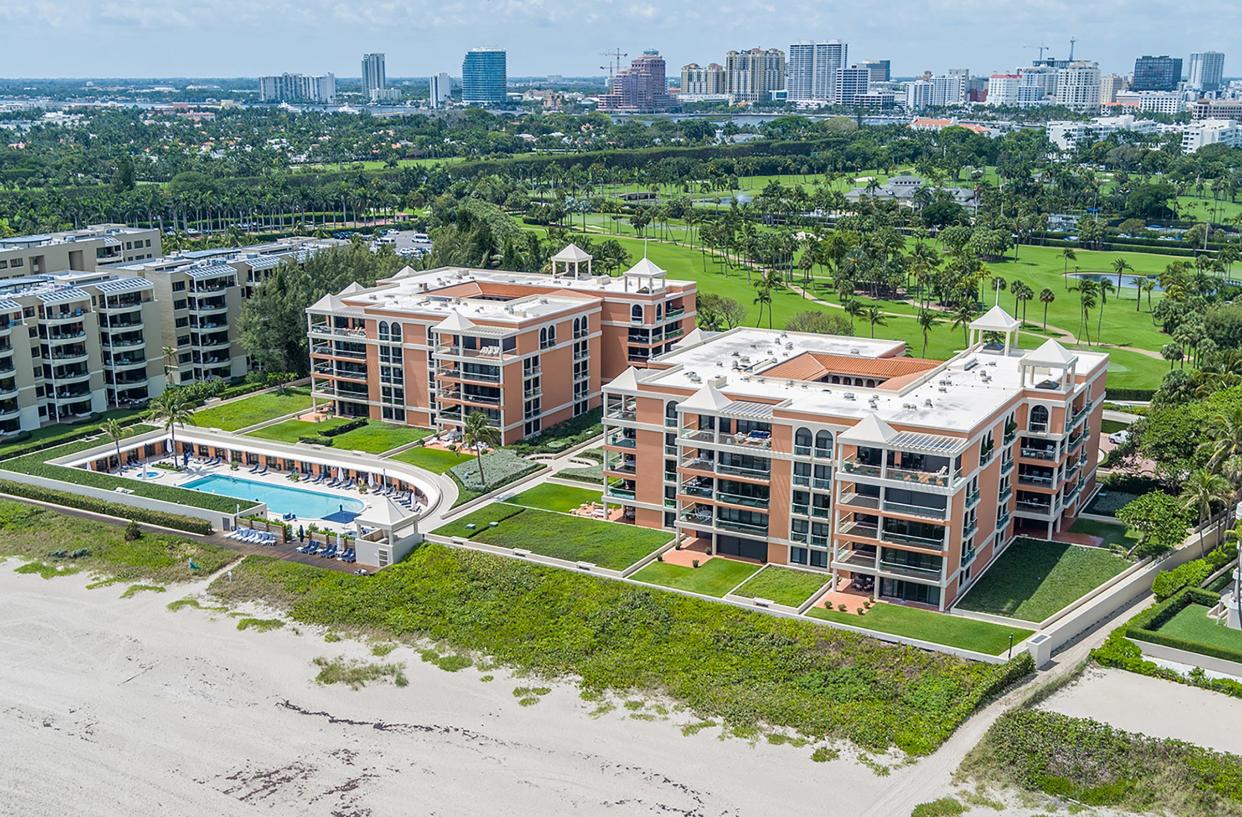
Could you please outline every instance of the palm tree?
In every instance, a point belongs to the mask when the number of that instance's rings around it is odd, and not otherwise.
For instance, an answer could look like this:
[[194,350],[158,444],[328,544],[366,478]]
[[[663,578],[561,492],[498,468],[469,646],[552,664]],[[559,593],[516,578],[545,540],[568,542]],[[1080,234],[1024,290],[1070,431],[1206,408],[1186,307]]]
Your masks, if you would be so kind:
[[1105,306],[1109,293],[1117,291],[1113,286],[1111,280],[1107,279],[1101,279],[1098,283],[1098,289],[1100,298],[1099,309],[1099,313],[1097,319],[1097,343],[1102,342],[1102,320]]
[[1122,288],[1122,278],[1125,271],[1134,269],[1125,258],[1119,257],[1112,262],[1112,267],[1117,276],[1116,290],[1120,298]]
[[1211,439],[1202,443],[1202,453],[1206,455],[1206,464],[1209,469],[1216,470],[1226,461],[1234,457],[1242,456],[1242,407],[1233,407],[1227,411],[1218,414],[1210,426]]
[[969,344],[969,326],[975,315],[975,308],[973,303],[968,299],[963,299],[954,307],[952,327],[962,327],[964,335],[964,345]]
[[761,323],[765,304],[768,312],[769,328],[772,328],[773,318],[772,312],[773,290],[781,281],[780,274],[774,270],[763,270],[754,284],[757,293],[753,303],[759,304],[759,313],[757,317],[757,326]]
[[178,364],[176,359],[177,355],[177,351],[173,346],[162,346],[161,353],[163,360],[163,368],[165,377],[166,385],[170,386],[174,385],[171,372],[176,369]]
[[873,304],[867,306],[863,313],[870,325],[870,334],[873,339],[875,336],[875,325],[887,325],[886,319],[882,310],[878,305]]
[[925,356],[926,354],[930,330],[939,324],[939,319],[934,311],[924,308],[918,312],[917,321],[922,333],[922,338],[923,342],[921,355]]
[[1067,247],[1063,249],[1061,254],[1063,258],[1063,282],[1068,274],[1068,265],[1071,260],[1076,260],[1076,254],[1073,248]]
[[162,425],[170,435],[172,453],[175,461],[177,448],[175,437],[175,426],[193,423],[193,407],[179,389],[169,389],[151,401],[149,409],[149,418]]
[[1010,290],[1014,296],[1015,300],[1015,316],[1018,312],[1020,306],[1021,308],[1021,321],[1025,324],[1026,316],[1026,304],[1030,299],[1034,297],[1034,291],[1023,281],[1019,280],[1010,285]]
[[497,446],[501,438],[498,429],[491,425],[487,416],[479,411],[472,411],[465,419],[462,434],[463,444],[475,451],[481,483],[484,488],[488,485],[485,479],[481,456],[483,446]]
[[[1150,311],[1152,307],[1152,293],[1158,283],[1153,278],[1145,278],[1139,285],[1139,289],[1147,295],[1148,306]],[[1141,299],[1136,298],[1136,311],[1138,311],[1138,305],[1137,301]]]
[[852,332],[854,327],[856,318],[860,316],[864,310],[861,304],[852,298],[843,302],[843,309],[850,318]]
[[100,430],[113,441],[116,449],[117,465],[119,470],[122,465],[122,456],[120,442],[129,435],[129,430],[123,426],[116,418],[111,418],[100,424]]
[[1201,557],[1205,555],[1204,533],[1206,524],[1212,512],[1213,507],[1224,503],[1230,489],[1228,481],[1223,477],[1205,468],[1200,468],[1190,474],[1183,484],[1180,497],[1187,511],[1198,513]]
[[1084,279],[1078,286],[1071,289],[1080,293],[1080,322],[1078,326],[1078,332],[1086,336],[1086,342],[1090,345],[1088,317],[1090,312],[1096,305],[1096,295],[1099,289],[1097,282],[1090,279]]
[[1048,288],[1044,288],[1039,295],[1039,299],[1043,305],[1043,329],[1047,331],[1047,314],[1049,305],[1056,300],[1055,292]]

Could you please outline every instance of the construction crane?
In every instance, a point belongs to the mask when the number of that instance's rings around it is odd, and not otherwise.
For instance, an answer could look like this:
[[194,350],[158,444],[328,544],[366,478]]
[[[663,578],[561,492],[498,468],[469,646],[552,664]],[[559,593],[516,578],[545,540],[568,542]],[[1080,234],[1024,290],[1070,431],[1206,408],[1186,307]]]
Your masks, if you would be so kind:
[[622,52],[617,48],[612,51],[606,52],[602,52],[602,56],[608,57],[608,64],[604,66],[600,66],[600,70],[607,70],[608,74],[609,86],[611,86],[611,81],[615,73],[620,70],[622,60],[628,57],[628,53]]
[[1074,58],[1074,54],[1075,46],[1077,41],[1075,37],[1070,39],[1069,61],[1073,62]]
[[1041,45],[1027,45],[1023,48],[1037,49],[1039,54],[1038,60],[1037,62],[1043,63],[1045,53],[1050,50],[1050,47],[1045,45],[1039,44]]

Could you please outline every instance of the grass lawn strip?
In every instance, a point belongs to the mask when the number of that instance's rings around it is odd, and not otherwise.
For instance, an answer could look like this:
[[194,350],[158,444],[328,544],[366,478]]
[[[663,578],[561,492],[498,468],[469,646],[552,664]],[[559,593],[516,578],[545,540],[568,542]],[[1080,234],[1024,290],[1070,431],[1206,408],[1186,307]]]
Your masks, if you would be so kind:
[[248,432],[245,436],[295,444],[303,437],[313,437],[333,428],[351,422],[351,418],[331,417],[319,422],[310,422],[294,419],[267,426]]
[[947,614],[889,603],[877,603],[863,615],[815,607],[808,609],[807,615],[829,621],[992,655],[999,655],[1008,649],[1012,634],[1014,646],[1033,634],[1032,630],[1010,627]]
[[1083,547],[1065,543],[1020,539],[1008,548],[957,604],[961,609],[1004,616],[1025,621],[1040,622],[1125,570],[1133,563],[1105,549]]
[[441,536],[466,538],[477,542],[513,549],[525,549],[541,555],[571,561],[587,561],[609,569],[623,569],[668,542],[671,536],[667,532],[502,503],[492,503],[434,531]]
[[1208,606],[1192,603],[1187,605],[1161,626],[1158,631],[1162,634],[1208,645],[1242,652],[1242,632],[1229,628],[1207,617]]
[[345,432],[332,438],[334,447],[345,450],[354,450],[374,454],[379,454],[411,443],[429,436],[435,432],[429,429],[372,421],[363,427]]
[[830,580],[828,575],[772,565],[769,565],[735,590],[732,594],[749,598],[764,598],[789,607],[798,607]]
[[228,431],[235,431],[285,415],[309,409],[312,404],[309,386],[299,386],[280,391],[270,391],[201,409],[193,414],[194,425]]
[[664,562],[653,562],[637,572],[630,578],[652,584],[699,593],[720,598],[724,596],[759,570],[760,565],[713,557],[698,568],[680,566]]
[[424,544],[399,564],[365,577],[267,557],[249,557],[235,569],[233,580],[217,579],[210,590],[229,606],[259,600],[286,612],[292,620],[384,640],[428,639],[455,653],[485,655],[516,672],[544,680],[571,678],[589,695],[651,693],[669,696],[701,719],[716,719],[738,733],[755,733],[759,728],[788,729],[811,737],[850,740],[872,752],[894,747],[919,755],[932,752],[986,699],[1030,669],[1029,655],[1003,667],[884,643],[860,635],[690,597],[474,551]]
[[538,509],[567,513],[586,503],[601,501],[601,493],[599,489],[594,490],[545,482],[527,490],[507,500],[510,503]]
[[416,446],[393,456],[392,459],[410,464],[437,474],[443,474],[456,465],[469,461],[474,458],[469,455],[451,451],[445,449]]
[[[144,580],[163,584],[188,581],[216,572],[236,556],[233,552],[206,542],[193,542],[174,534],[145,533],[136,541],[125,541],[123,527],[68,515],[48,509],[0,499],[0,557],[20,557],[58,568],[62,571],[85,572],[111,577],[120,583]],[[199,570],[191,571],[189,564],[192,559]]]
[[81,485],[112,491],[121,486],[138,496],[189,506],[224,512],[233,512],[238,500],[193,490],[133,479],[72,467],[49,464],[46,460],[56,459],[106,444],[106,437],[80,440],[0,462],[0,470],[10,471],[53,479],[64,483]]

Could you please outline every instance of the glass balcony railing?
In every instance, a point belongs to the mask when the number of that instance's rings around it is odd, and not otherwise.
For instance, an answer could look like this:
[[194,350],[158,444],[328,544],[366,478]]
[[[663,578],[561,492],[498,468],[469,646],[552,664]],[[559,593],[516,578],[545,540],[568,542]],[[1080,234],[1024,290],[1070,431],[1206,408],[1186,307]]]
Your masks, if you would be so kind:
[[1056,448],[1039,448],[1021,447],[1020,452],[1022,457],[1030,459],[1055,460],[1057,456]]
[[943,549],[945,540],[943,536],[936,538],[904,532],[884,529],[880,533],[880,540],[901,544],[936,549]]

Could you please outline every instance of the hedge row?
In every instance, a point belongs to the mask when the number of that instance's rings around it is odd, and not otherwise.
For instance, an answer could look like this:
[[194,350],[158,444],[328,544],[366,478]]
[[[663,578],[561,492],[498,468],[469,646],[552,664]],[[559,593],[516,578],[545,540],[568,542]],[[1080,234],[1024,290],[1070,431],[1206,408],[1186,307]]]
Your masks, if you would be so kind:
[[212,532],[211,524],[201,519],[130,506],[95,498],[18,482],[0,479],[0,493],[111,516],[130,519],[177,530],[206,535]]
[[367,426],[370,421],[368,417],[361,417],[349,422],[329,428],[321,432],[321,436],[330,438]]
[[1110,386],[1106,388],[1106,397],[1111,400],[1134,401],[1150,401],[1153,397],[1155,390],[1148,389],[1126,388],[1119,388]]
[[1197,604],[1209,607],[1215,606],[1221,600],[1218,595],[1196,587],[1188,587],[1167,600],[1148,609],[1131,619],[1127,627],[1127,633],[1131,638],[1235,662],[1242,663],[1242,650],[1198,641],[1192,641],[1161,632],[1161,627],[1190,604]]
[[1185,587],[1199,587],[1213,573],[1232,561],[1236,556],[1236,545],[1227,545],[1212,550],[1206,557],[1189,561],[1169,570],[1159,572],[1152,583],[1152,592],[1158,601],[1164,601]]

